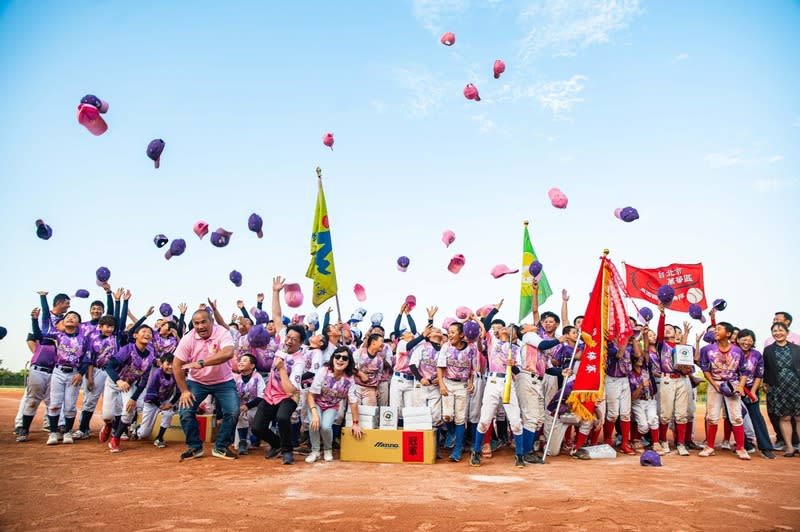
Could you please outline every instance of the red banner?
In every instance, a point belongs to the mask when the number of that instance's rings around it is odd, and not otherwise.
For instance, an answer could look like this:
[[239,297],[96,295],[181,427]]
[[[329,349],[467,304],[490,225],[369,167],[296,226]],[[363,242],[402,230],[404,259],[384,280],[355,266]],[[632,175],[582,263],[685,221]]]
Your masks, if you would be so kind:
[[698,303],[702,309],[708,308],[704,287],[703,268],[701,263],[696,264],[673,264],[663,267],[645,269],[636,267],[626,264],[626,285],[628,293],[631,297],[648,301],[658,306],[657,290],[663,285],[671,286],[675,291],[675,298],[668,308],[673,311],[688,312],[690,303]]

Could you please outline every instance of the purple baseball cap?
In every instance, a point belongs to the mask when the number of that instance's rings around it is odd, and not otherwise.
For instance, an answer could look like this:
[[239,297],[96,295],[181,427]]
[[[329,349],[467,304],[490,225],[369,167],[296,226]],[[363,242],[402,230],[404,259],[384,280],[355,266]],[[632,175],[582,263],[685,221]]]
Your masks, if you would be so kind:
[[694,319],[700,320],[703,324],[707,321],[703,315],[702,309],[699,304],[694,303],[690,305],[688,311],[689,315]]
[[712,305],[712,307],[718,311],[723,311],[725,310],[727,306],[727,302],[723,299],[715,299]]
[[639,311],[639,315],[642,319],[643,321],[647,322],[651,321],[653,317],[653,313],[651,309],[647,307],[642,307]]
[[530,264],[529,268],[529,272],[532,276],[537,277],[541,272],[543,268],[543,267],[542,263],[537,260],[535,260]]
[[724,396],[729,397],[733,397],[735,394],[734,390],[734,386],[728,381],[722,381],[720,384],[720,391]]
[[7,334],[7,329],[4,327],[0,326],[0,340],[2,340]]
[[675,296],[675,291],[671,286],[667,285],[663,285],[658,289],[657,296],[660,302],[665,305],[669,305],[673,300]]
[[157,234],[153,239],[154,244],[159,248],[163,247],[167,244],[169,240],[166,236],[162,234]]
[[267,312],[262,310],[255,309],[252,313],[254,319],[256,324],[266,324],[269,320],[269,316]]
[[470,320],[463,323],[463,333],[467,340],[472,341],[476,340],[480,334],[480,326],[474,321]]
[[635,208],[631,207],[624,207],[620,212],[620,218],[624,221],[629,223],[639,219],[639,213]]
[[715,329],[707,330],[703,337],[703,341],[710,344],[710,343],[714,343],[716,340],[716,334],[714,330]]
[[159,310],[160,314],[164,317],[169,317],[173,315],[173,310],[170,304],[166,303],[162,303],[159,308]]
[[78,289],[75,294],[75,297],[80,298],[88,298],[90,294],[88,290],[84,289]]
[[165,146],[165,142],[161,139],[153,139],[148,145],[146,152],[148,157],[154,161],[155,168],[160,168],[160,158],[163,152]]
[[98,268],[96,272],[96,280],[102,283],[107,282],[110,278],[111,272],[107,267],[103,266]]
[[248,219],[248,227],[250,231],[257,233],[258,238],[263,238],[263,233],[262,229],[263,225],[263,221],[261,217],[257,213],[252,213]]
[[233,233],[225,230],[222,228],[217,228],[211,235],[211,242],[214,246],[219,248],[227,246]]
[[36,231],[37,237],[44,240],[47,240],[51,238],[53,233],[52,228],[48,225],[41,219],[37,219],[35,223],[37,228]]
[[410,264],[410,260],[408,257],[404,256],[400,256],[397,260],[397,269],[402,272],[405,272]]
[[263,348],[269,346],[270,336],[263,323],[255,325],[249,330],[247,335],[250,346],[256,348]]
[[102,100],[96,96],[91,94],[87,94],[81,99],[80,104],[86,104],[91,105],[97,108],[97,109],[101,114],[105,114],[109,110],[109,105],[106,101]]
[[186,248],[186,243],[184,239],[174,239],[170,244],[169,248],[165,254],[165,258],[168,260],[175,256],[179,256],[183,254]]
[[230,281],[238,287],[242,286],[242,275],[239,271],[234,270],[230,272],[229,277]]
[[651,450],[647,450],[640,456],[640,463],[642,466],[661,467],[662,465],[660,457],[657,452]]

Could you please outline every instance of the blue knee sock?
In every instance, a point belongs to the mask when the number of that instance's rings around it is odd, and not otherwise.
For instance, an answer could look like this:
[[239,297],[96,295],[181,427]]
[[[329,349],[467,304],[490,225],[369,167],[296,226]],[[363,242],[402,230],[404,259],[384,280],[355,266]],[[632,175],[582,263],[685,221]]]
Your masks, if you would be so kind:
[[534,438],[535,433],[526,429],[523,429],[523,441],[522,454],[526,454],[530,453],[533,448],[533,444]]
[[476,425],[474,438],[472,448],[473,452],[480,453],[485,433],[480,431]]
[[524,441],[524,437],[522,433],[518,435],[514,435],[515,450],[515,454],[521,456],[523,455]]
[[460,425],[456,425],[454,429],[455,435],[455,444],[452,455],[457,458],[460,458],[461,454],[462,454],[463,442],[466,426],[462,424]]

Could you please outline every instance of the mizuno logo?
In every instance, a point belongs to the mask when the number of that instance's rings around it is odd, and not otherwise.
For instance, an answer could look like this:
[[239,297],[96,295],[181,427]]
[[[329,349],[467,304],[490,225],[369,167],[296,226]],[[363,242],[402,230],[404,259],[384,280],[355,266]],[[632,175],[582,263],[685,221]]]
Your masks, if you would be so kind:
[[388,443],[380,441],[379,441],[374,444],[374,447],[379,448],[399,448],[399,444],[395,443]]

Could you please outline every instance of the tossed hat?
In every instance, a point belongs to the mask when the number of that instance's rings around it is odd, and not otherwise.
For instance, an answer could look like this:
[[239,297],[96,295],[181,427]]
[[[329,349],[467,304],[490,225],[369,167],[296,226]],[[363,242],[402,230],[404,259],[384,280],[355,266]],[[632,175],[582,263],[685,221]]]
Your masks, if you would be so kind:
[[202,240],[205,235],[209,233],[209,224],[202,220],[198,220],[193,227],[193,232]]
[[211,242],[214,246],[219,248],[227,246],[233,233],[226,230],[222,228],[217,228],[211,235]]
[[694,319],[700,320],[702,323],[706,323],[706,319],[703,315],[702,309],[699,304],[694,303],[690,305],[688,311],[689,315]]
[[402,272],[406,272],[410,264],[410,260],[408,257],[404,256],[400,256],[397,260],[397,269]]
[[445,230],[442,235],[442,240],[443,242],[446,246],[447,247],[455,241],[456,237],[455,233],[451,230]]
[[91,133],[96,136],[101,135],[107,131],[108,125],[102,117],[98,108],[90,104],[79,104],[77,110],[77,120],[82,125]]
[[84,289],[78,289],[75,294],[75,297],[80,298],[88,298],[90,294],[88,290]]
[[416,297],[413,295],[408,295],[405,300],[405,302],[408,308],[408,312],[411,312],[415,307],[417,303]]
[[448,266],[448,270],[452,273],[457,275],[463,267],[465,263],[465,258],[463,254],[455,254],[451,259]]
[[384,318],[383,314],[379,312],[377,312],[372,314],[370,318],[371,324],[372,326],[376,326],[381,325]]
[[477,87],[474,84],[470,83],[465,86],[463,92],[466,99],[471,100],[478,102],[481,101]]
[[647,450],[640,456],[640,465],[644,466],[657,467],[662,467],[661,458],[658,453],[652,450]]
[[639,219],[639,213],[635,208],[631,207],[624,207],[620,212],[620,218],[624,221],[628,223],[632,222]]
[[647,322],[651,321],[653,317],[653,313],[651,309],[648,307],[642,307],[639,311],[639,315],[642,319],[643,321]]
[[467,340],[472,341],[476,340],[480,334],[480,327],[477,322],[471,320],[465,322],[463,326],[463,333]]
[[304,299],[300,284],[294,283],[292,284],[286,284],[284,290],[284,299],[286,303],[289,307],[296,308],[301,306]]
[[548,192],[552,205],[557,208],[562,209],[566,208],[568,203],[568,198],[560,189],[556,188],[551,188]]
[[348,323],[357,323],[361,322],[364,318],[364,316],[357,312],[353,312],[347,322]]
[[498,59],[494,62],[493,69],[494,79],[498,79],[503,72],[504,74],[506,66],[504,60]]
[[282,316],[282,322],[285,326],[289,327],[287,326],[291,325],[291,321],[289,317],[285,316]]
[[268,346],[270,341],[270,335],[263,324],[257,324],[250,328],[247,334],[248,341],[250,346],[256,348],[264,348]]
[[715,329],[707,330],[703,337],[703,341],[710,344],[716,342],[716,334],[714,330]]
[[111,272],[106,266],[102,266],[96,270],[96,279],[102,283],[107,282],[110,278]]
[[148,145],[146,152],[148,157],[154,161],[154,167],[159,169],[160,165],[160,158],[163,152],[165,146],[165,142],[161,139],[153,139]]
[[153,239],[154,244],[159,248],[163,247],[167,244],[169,240],[166,236],[162,234],[157,234]]
[[727,302],[723,299],[715,299],[712,305],[712,307],[718,311],[723,311],[725,310],[727,306]]
[[467,319],[473,312],[470,308],[463,306],[459,306],[456,310],[455,312],[458,319],[463,320]]
[[492,268],[491,272],[490,272],[492,276],[496,279],[504,276],[510,274],[518,273],[520,269],[515,269],[513,270],[504,264],[498,264]]
[[328,132],[324,135],[323,136],[323,144],[327,147],[329,147],[332,151],[334,143],[334,138],[333,133]]
[[453,32],[446,32],[441,36],[440,41],[441,43],[447,46],[452,46],[455,42],[455,36]]
[[367,310],[362,307],[358,307],[355,311],[355,313],[359,314],[363,319],[366,316],[367,312]]
[[314,312],[313,312],[306,317],[306,322],[311,325],[313,326],[314,330],[316,330],[319,326],[319,318],[318,313]]
[[294,314],[292,318],[291,319],[292,323],[297,324],[303,324],[304,318],[305,320],[305,315],[298,314]]
[[6,337],[7,333],[7,329],[4,327],[0,326],[0,340],[1,340]]
[[263,233],[262,229],[263,225],[262,217],[255,213],[252,213],[248,219],[248,227],[250,231],[257,233],[258,238],[263,238]]
[[614,210],[614,216],[619,219],[622,220],[621,215],[622,208],[619,208],[619,207]]
[[541,272],[543,268],[543,266],[541,262],[537,260],[535,260],[530,264],[528,269],[530,274],[534,277],[538,277]]
[[174,239],[170,244],[169,248],[165,254],[165,258],[168,260],[175,256],[179,256],[183,254],[186,248],[186,243],[184,239]]
[[266,324],[269,320],[269,316],[267,312],[263,310],[256,309],[252,311],[253,318],[255,319],[255,324]]
[[53,233],[52,228],[48,225],[41,219],[37,219],[35,223],[37,228],[36,231],[37,237],[44,240],[47,240],[51,238]]
[[457,321],[456,319],[451,317],[448,317],[444,319],[442,326],[442,327],[446,332],[450,325],[451,325]]
[[169,317],[173,315],[173,310],[170,304],[168,303],[162,303],[159,308],[159,312],[162,316],[163,317]]
[[236,270],[232,270],[229,275],[229,279],[235,286],[240,287],[241,287],[242,283],[242,274]]
[[490,305],[485,305],[475,310],[475,315],[481,318],[485,317],[494,309],[494,305],[488,304]]
[[675,296],[675,291],[671,286],[667,285],[663,285],[658,289],[657,294],[658,300],[665,305],[669,305],[673,300]]
[[353,288],[356,299],[360,302],[364,302],[367,298],[366,292],[364,287],[360,284],[356,283]]
[[102,100],[96,96],[91,94],[88,94],[82,98],[80,102],[81,104],[85,104],[94,105],[101,114],[105,114],[109,110],[109,105],[106,101]]

